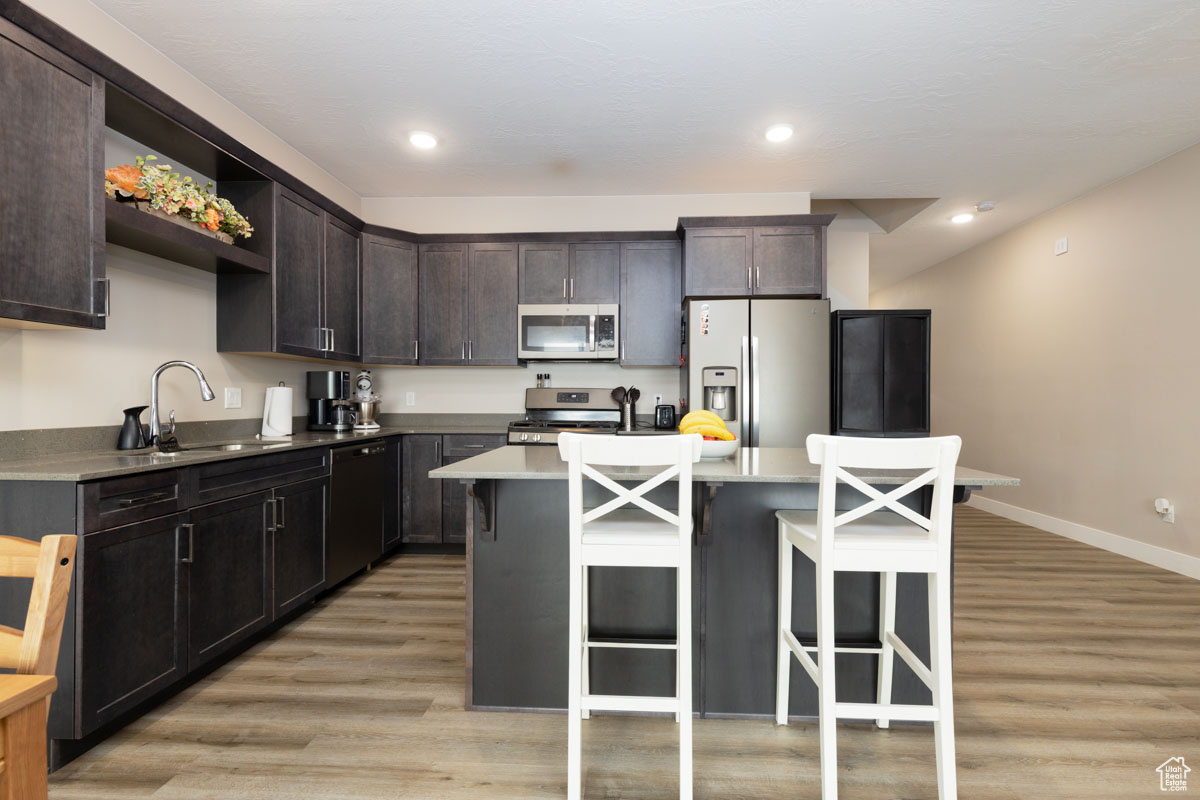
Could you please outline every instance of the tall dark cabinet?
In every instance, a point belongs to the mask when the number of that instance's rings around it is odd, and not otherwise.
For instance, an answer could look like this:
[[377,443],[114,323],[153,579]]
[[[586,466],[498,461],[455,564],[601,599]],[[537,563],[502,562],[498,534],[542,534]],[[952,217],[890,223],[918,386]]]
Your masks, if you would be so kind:
[[90,328],[105,328],[107,291],[104,261],[105,223],[103,176],[104,82],[69,58],[12,25],[0,19],[0,317],[16,320],[17,326],[39,323]]
[[832,314],[831,428],[836,435],[869,436],[927,436],[930,432],[930,348],[931,314],[929,310],[871,310],[867,311],[837,311]]
[[365,363],[377,364],[416,365],[418,357],[418,257],[417,244],[365,233],[362,238],[363,330],[362,356]]

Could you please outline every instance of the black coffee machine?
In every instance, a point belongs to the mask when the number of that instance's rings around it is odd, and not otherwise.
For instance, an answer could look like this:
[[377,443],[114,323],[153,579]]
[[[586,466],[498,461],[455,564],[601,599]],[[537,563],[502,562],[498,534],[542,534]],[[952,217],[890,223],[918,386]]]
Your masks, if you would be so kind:
[[309,371],[307,374],[308,430],[331,431],[349,431],[353,429],[355,415],[350,398],[351,394],[350,375],[349,371]]

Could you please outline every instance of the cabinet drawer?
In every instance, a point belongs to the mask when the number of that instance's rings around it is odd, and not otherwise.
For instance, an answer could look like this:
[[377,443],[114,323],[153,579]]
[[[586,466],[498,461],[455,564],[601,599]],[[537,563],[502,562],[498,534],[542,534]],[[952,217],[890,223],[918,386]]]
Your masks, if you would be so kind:
[[443,459],[448,458],[468,457],[505,446],[506,442],[506,436],[497,434],[456,434],[443,436]]
[[181,511],[186,507],[179,470],[172,469],[78,484],[78,516],[81,522],[81,532],[86,533],[129,524]]
[[188,480],[192,490],[192,505],[199,505],[255,492],[292,482],[329,475],[329,449],[325,447],[314,447],[297,451],[241,458],[197,466],[188,470]]

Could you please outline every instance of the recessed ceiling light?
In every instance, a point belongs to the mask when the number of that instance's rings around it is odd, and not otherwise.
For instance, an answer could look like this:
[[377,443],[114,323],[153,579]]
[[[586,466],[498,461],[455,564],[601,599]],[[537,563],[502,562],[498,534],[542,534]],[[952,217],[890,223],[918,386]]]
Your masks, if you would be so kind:
[[781,123],[770,126],[765,133],[765,138],[769,141],[777,143],[785,141],[793,135],[793,130],[792,125]]
[[412,145],[420,149],[431,149],[437,146],[438,142],[437,138],[433,134],[423,131],[412,131],[409,136],[409,140]]
[[951,222],[957,224],[963,224],[973,220],[974,215],[970,213],[961,213],[951,217]]

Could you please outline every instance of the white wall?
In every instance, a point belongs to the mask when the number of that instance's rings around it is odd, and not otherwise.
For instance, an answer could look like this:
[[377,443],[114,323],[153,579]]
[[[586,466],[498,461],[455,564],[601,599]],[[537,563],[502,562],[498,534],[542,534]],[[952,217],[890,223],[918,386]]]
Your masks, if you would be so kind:
[[[1020,477],[1021,487],[985,491],[982,497],[1035,513],[1039,525],[1071,534],[1087,528],[1091,540],[1154,562],[1156,548],[1192,557],[1192,574],[1200,574],[1200,459],[1195,448],[1200,439],[1200,371],[1197,366],[1200,230],[1200,144],[1053,210],[1017,228],[871,296],[873,307],[933,309],[932,413],[935,433],[963,435],[963,464]],[[1177,502],[1176,524],[1164,524],[1152,508],[1155,496]],[[1066,235],[1069,253],[1053,256],[1054,241]],[[1152,547],[1131,548],[1128,540]]]

